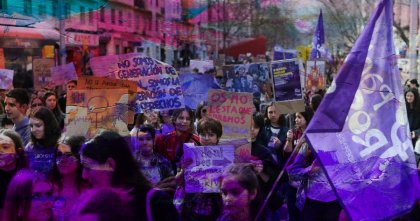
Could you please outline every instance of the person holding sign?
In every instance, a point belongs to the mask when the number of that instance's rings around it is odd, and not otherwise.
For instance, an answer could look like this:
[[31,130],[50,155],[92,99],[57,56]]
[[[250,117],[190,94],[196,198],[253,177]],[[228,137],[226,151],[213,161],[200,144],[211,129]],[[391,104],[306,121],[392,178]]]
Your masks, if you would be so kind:
[[[214,221],[220,216],[221,212],[222,203],[221,202],[220,194],[216,193],[186,193],[183,201],[181,213],[182,220],[187,221],[193,221],[197,220],[206,221]],[[222,124],[218,121],[212,118],[207,118],[199,121],[197,128],[200,140],[200,145],[204,146],[208,146],[217,145],[222,135],[223,130]],[[181,171],[177,175],[177,177],[183,177],[184,174],[183,169],[187,167],[192,163],[192,159],[182,159]],[[184,195],[179,193],[184,191],[183,187],[177,189],[176,195]],[[175,201],[180,200],[175,198]]]
[[47,91],[43,97],[45,104],[45,106],[53,112],[56,119],[59,124],[61,131],[64,127],[64,125],[65,115],[60,108],[57,102],[57,97],[55,93],[51,91]]
[[199,139],[197,135],[193,134],[192,129],[193,131],[194,113],[190,108],[186,107],[184,108],[175,110],[173,114],[172,121],[174,125],[175,130],[169,133],[162,135],[156,137],[156,145],[155,147],[156,151],[168,159],[173,165],[175,172],[176,170],[176,163],[178,163],[183,154],[183,143],[199,143]]

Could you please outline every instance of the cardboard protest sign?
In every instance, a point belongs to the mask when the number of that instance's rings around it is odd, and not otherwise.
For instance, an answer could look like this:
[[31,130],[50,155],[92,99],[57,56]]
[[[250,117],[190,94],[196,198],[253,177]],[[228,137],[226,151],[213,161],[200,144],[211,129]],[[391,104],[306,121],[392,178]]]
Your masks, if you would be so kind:
[[273,76],[273,80],[275,95],[274,93],[275,101],[282,101],[289,100],[302,99],[302,88],[300,79],[299,64],[295,58],[290,60],[285,60],[272,62],[271,65]]
[[129,53],[131,54],[114,55],[91,58],[91,67],[95,76],[106,76],[118,79],[136,81],[138,87],[136,99],[136,104],[135,108],[138,113],[147,110],[164,110],[180,108],[184,107],[184,100],[177,72],[173,67],[158,60],[135,53]]
[[192,72],[195,69],[197,69],[199,73],[205,73],[210,70],[215,68],[213,60],[204,60],[206,61],[198,60],[190,60],[190,63],[189,68]]
[[54,84],[52,83],[51,74],[51,68],[54,67],[54,59],[40,58],[36,58],[34,59],[33,60],[33,76],[34,88],[37,89],[49,88],[50,89],[54,88]]
[[307,61],[306,74],[306,84],[305,86],[306,90],[310,90],[314,86],[318,88],[319,89],[324,89],[326,84],[326,78],[325,73],[326,75],[325,61]]
[[234,145],[201,146],[196,146],[192,143],[187,143],[183,145],[184,151],[183,159],[191,159],[192,163],[185,169],[184,176],[186,193],[216,193],[220,192],[219,178],[225,168],[232,164],[234,160]]
[[245,163],[249,162],[252,158],[251,152],[252,144],[246,139],[231,139],[227,140],[220,140],[219,145],[233,145],[234,147],[234,163]]
[[67,95],[66,121],[65,123],[66,133],[68,136],[77,135],[82,135],[88,138],[91,138],[103,130],[114,130],[123,136],[127,136],[129,132],[127,128],[128,114],[128,89],[98,89],[96,90],[72,90]]
[[230,92],[222,90],[210,90],[208,98],[208,116],[218,120],[222,123],[223,127],[223,132],[222,139],[232,139],[245,138],[249,139],[251,131],[251,121],[253,106],[253,98],[252,94],[248,93],[244,93]]
[[128,90],[129,94],[129,98],[128,102],[129,106],[128,119],[128,123],[133,123],[135,118],[134,116],[135,114],[133,108],[129,108],[135,103],[136,92],[137,90],[137,83],[133,81],[125,80],[121,80],[110,78],[90,76],[83,76],[78,79],[77,89],[120,89],[124,88]]
[[12,88],[14,70],[4,69],[0,69],[0,89],[5,89],[7,90]]
[[299,99],[301,100],[294,100],[279,102],[275,102],[276,110],[279,110],[280,114],[293,114],[297,112],[304,112],[305,110],[305,103],[303,99]]
[[66,84],[69,80],[77,80],[77,74],[73,63],[63,65],[54,67],[51,68],[51,78],[52,84],[57,85],[62,85]]
[[193,109],[196,109],[200,102],[207,100],[208,94],[209,89],[219,89],[218,85],[215,84],[213,76],[206,74],[180,74],[179,77],[182,90],[184,95],[185,105]]

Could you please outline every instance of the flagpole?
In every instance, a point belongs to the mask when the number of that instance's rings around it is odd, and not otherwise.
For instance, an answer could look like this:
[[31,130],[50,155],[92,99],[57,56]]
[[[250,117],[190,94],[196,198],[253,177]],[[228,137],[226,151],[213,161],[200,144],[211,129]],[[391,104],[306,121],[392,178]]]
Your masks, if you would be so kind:
[[417,35],[418,23],[418,0],[411,0],[410,5],[410,20],[409,41],[409,68],[410,66],[409,73],[410,79],[417,79],[417,44],[416,39]]
[[[299,142],[295,148],[293,150],[291,154],[287,160],[281,171],[275,181],[270,191],[264,201],[258,212],[256,217],[255,217],[254,221],[258,221],[264,210],[264,209],[267,205],[269,200],[274,192],[277,188],[279,184],[282,177],[286,170],[286,168],[295,157],[297,154],[300,148],[304,142]],[[304,132],[301,137],[302,140],[304,138],[306,133]]]

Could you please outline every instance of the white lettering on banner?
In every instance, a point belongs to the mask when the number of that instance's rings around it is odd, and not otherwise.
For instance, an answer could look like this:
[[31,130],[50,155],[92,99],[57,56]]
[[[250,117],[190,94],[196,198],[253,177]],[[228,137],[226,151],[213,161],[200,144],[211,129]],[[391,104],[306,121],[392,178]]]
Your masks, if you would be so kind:
[[[403,161],[409,159],[406,151],[410,145],[411,140],[407,136],[403,136],[401,141],[398,136],[398,132],[400,128],[408,130],[405,121],[400,116],[404,111],[399,107],[395,116],[395,121],[388,135],[384,134],[385,132],[378,128],[372,128],[372,121],[371,117],[368,113],[371,108],[375,111],[377,111],[387,103],[395,99],[395,96],[390,87],[383,83],[383,77],[377,74],[369,73],[372,67],[372,62],[367,58],[364,71],[363,72],[362,79],[359,90],[357,90],[351,109],[354,110],[347,118],[347,125],[352,134],[352,141],[366,147],[362,150],[359,153],[361,157],[367,157],[374,152],[386,146],[389,142],[388,138],[392,140],[392,145],[383,151],[380,157],[384,159],[398,155]],[[379,92],[382,99],[379,103],[373,104],[364,101],[373,101],[373,99],[366,99],[370,96],[377,96],[377,92]],[[366,108],[362,110],[363,106]]]

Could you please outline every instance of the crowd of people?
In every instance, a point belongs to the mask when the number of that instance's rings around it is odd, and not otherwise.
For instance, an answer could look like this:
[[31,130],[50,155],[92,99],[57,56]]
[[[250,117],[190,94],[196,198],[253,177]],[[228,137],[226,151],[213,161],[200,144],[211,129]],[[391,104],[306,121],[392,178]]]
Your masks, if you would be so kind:
[[[65,96],[58,96],[52,91],[38,91],[30,96],[26,90],[17,88],[6,92],[2,101],[6,117],[2,121],[0,132],[0,220],[8,221],[29,220],[43,221],[90,220],[142,220],[146,221],[185,220],[217,220],[221,221],[280,220],[346,220],[344,213],[319,163],[306,142],[303,134],[322,100],[323,93],[316,91],[307,94],[307,104],[304,111],[286,115],[281,114],[274,103],[270,103],[264,110],[253,112],[251,128],[251,160],[247,163],[231,164],[220,176],[220,193],[186,193],[183,176],[186,168],[191,165],[191,160],[183,156],[183,143],[192,143],[196,146],[218,145],[223,133],[222,123],[208,116],[207,103],[203,102],[194,111],[188,107],[167,111],[147,111],[138,115],[128,137],[124,137],[113,131],[103,131],[89,141],[82,136],[66,136],[64,125]],[[408,119],[418,164],[420,157],[420,144],[417,140],[420,132],[420,105],[417,81],[412,81],[405,91]],[[73,90],[78,82],[69,81],[66,90]],[[277,184],[276,179],[282,170],[287,171]],[[419,218],[415,212],[407,216],[406,220]],[[262,210],[262,204],[269,194],[271,198]]]

